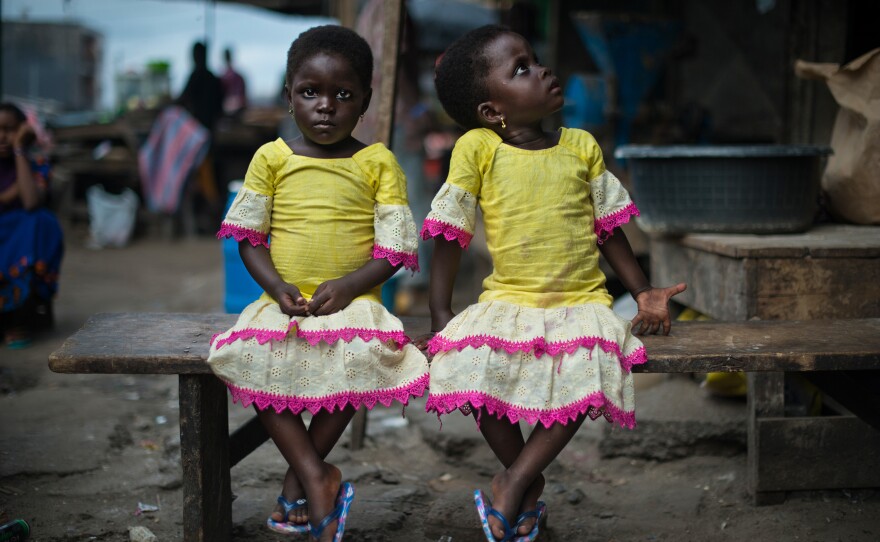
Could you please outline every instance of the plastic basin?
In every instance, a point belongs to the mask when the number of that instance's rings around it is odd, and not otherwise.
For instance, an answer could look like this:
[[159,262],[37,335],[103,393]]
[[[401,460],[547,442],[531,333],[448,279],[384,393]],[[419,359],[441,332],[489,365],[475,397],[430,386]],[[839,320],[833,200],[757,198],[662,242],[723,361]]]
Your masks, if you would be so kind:
[[625,161],[632,182],[633,198],[642,214],[636,222],[647,233],[680,234],[695,232],[742,233],[770,233],[803,232],[811,226],[818,208],[822,159],[832,152],[829,146],[775,145],[671,146],[625,145],[615,150],[615,157]]

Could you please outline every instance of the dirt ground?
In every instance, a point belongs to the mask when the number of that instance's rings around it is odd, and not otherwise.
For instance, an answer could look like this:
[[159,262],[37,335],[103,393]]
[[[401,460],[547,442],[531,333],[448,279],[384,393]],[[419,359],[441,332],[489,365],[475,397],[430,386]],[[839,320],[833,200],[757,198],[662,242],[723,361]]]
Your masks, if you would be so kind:
[[[47,369],[47,355],[96,312],[220,312],[224,298],[221,244],[211,238],[171,241],[141,238],[125,249],[87,250],[82,233],[71,232],[68,238],[54,328],[24,351],[0,350],[0,523],[20,517],[32,524],[32,541],[128,541],[130,527],[145,526],[161,541],[181,540],[181,484],[176,377],[54,374]],[[753,507],[746,492],[745,403],[707,397],[692,378],[647,376],[640,379],[637,396],[640,425],[631,433],[588,422],[545,474],[548,521],[540,540],[615,541],[689,540],[774,541],[880,541],[880,493],[875,490],[802,492],[790,494],[784,505]],[[471,494],[476,487],[486,489],[499,466],[469,419],[456,415],[445,418],[441,429],[435,417],[424,414],[422,401],[413,401],[402,418],[400,407],[372,411],[365,450],[349,451],[346,435],[330,458],[356,486],[356,496],[346,532],[346,541],[435,541],[445,534],[455,542],[482,540]],[[232,470],[234,541],[268,541],[284,539],[263,526],[278,493],[285,466],[274,447],[268,442]],[[230,426],[237,426],[253,416],[251,411],[230,405]]]

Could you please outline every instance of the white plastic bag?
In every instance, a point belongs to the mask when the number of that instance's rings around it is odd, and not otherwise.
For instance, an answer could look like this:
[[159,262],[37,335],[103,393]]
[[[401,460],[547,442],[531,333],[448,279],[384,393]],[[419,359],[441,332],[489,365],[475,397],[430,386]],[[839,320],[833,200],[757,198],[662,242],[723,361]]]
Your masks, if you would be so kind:
[[109,194],[101,185],[93,185],[87,189],[86,194],[90,225],[91,244],[94,248],[113,247],[123,247],[128,243],[133,230],[139,202],[137,194],[127,187],[120,195]]

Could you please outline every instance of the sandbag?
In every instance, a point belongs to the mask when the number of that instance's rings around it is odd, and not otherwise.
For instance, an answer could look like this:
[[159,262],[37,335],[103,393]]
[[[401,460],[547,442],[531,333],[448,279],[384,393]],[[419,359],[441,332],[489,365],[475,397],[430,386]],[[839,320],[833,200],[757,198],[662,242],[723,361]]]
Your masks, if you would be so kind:
[[858,224],[880,224],[880,48],[873,50],[843,66],[831,63],[811,63],[799,60],[795,64],[795,73],[802,78],[824,80],[840,107],[832,132],[830,144],[834,153],[828,160],[822,179],[822,188],[828,197],[828,211],[838,220]]

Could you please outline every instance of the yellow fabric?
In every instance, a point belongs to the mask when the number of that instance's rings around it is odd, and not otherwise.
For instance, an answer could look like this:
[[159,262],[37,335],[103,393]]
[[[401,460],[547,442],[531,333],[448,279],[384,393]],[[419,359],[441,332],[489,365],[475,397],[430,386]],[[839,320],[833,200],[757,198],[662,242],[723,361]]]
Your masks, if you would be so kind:
[[[319,159],[296,155],[281,138],[262,146],[254,156],[246,174],[242,192],[251,191],[269,198],[271,203],[271,218],[259,222],[270,225],[270,252],[274,266],[285,281],[295,284],[306,298],[310,298],[321,283],[357,270],[372,258],[376,205],[407,206],[405,177],[392,153],[381,142],[367,147],[349,158]],[[357,298],[381,303],[381,284]],[[264,292],[262,300],[272,299]],[[416,251],[414,246],[405,249]]]
[[488,247],[494,263],[493,273],[484,280],[480,302],[499,300],[537,308],[548,308],[595,303],[610,307],[612,299],[605,289],[605,278],[598,265],[599,255],[594,227],[595,215],[591,181],[601,178],[604,188],[613,182],[618,190],[602,190],[618,201],[601,201],[602,209],[619,210],[631,201],[616,179],[606,170],[599,145],[590,134],[582,130],[561,128],[559,144],[544,150],[523,150],[503,143],[498,135],[487,129],[470,130],[459,139],[453,151],[451,170],[446,183],[462,190],[442,190],[432,206],[439,212],[428,216],[467,230],[472,222],[469,217],[457,220],[439,214],[442,205],[445,214],[470,207],[467,202],[441,202],[443,194],[461,197],[462,191],[477,197],[482,211]]

